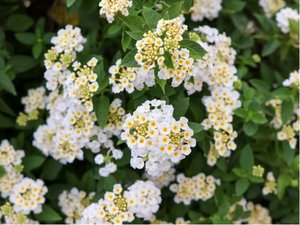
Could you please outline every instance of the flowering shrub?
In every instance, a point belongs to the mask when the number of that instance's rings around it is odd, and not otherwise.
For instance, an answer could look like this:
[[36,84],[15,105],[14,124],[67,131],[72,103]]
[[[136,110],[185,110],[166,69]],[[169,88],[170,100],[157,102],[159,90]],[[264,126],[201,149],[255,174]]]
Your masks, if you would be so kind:
[[252,224],[299,223],[299,142],[300,117],[299,100],[300,81],[299,64],[299,2],[291,0],[121,0],[83,0],[43,1],[24,0],[20,1],[0,1],[0,13],[0,87],[0,222],[12,224],[56,223],[83,224],[161,223],[166,224],[213,223],[247,223]]

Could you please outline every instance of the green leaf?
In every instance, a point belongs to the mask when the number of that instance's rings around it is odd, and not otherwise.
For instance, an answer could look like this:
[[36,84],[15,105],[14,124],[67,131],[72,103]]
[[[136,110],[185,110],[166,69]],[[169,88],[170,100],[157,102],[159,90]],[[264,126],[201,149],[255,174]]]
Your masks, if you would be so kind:
[[297,20],[289,19],[289,28],[291,36],[297,38],[299,34],[299,21]]
[[126,31],[127,34],[135,40],[141,40],[143,37],[143,33],[139,32],[136,32]]
[[182,8],[184,1],[179,1],[181,2],[177,2],[171,5],[171,7],[167,9],[166,13],[168,13],[169,17],[168,15],[168,19],[172,19],[177,17],[181,14]]
[[15,121],[10,118],[5,116],[1,114],[0,115],[0,128],[10,128],[14,127],[15,123]]
[[174,66],[172,61],[171,54],[169,52],[165,52],[164,57],[165,58],[164,63],[167,67],[167,68],[172,69],[174,69]]
[[34,44],[32,51],[34,58],[36,59],[41,55],[43,48],[43,44],[40,42],[38,42]]
[[168,81],[159,78],[158,75],[158,67],[156,66],[154,70],[155,74],[155,79],[157,84],[161,87],[163,94],[165,94],[165,86],[167,82]]
[[129,48],[131,40],[132,40],[130,36],[126,33],[125,28],[122,33],[122,40],[121,42],[122,48],[124,52]]
[[154,10],[150,8],[146,7],[143,7],[143,12],[142,14],[144,18],[149,29],[152,30],[156,28],[158,22],[161,18],[161,15]]
[[279,47],[281,44],[281,42],[275,39],[271,39],[271,40],[267,42],[267,43],[264,47],[262,51],[262,56],[264,57],[270,55],[276,51]]
[[24,31],[28,29],[32,26],[34,22],[32,18],[24,14],[13,14],[6,20],[5,25],[6,29],[12,31],[16,32],[20,32]]
[[190,53],[190,57],[194,58],[195,59],[200,59],[205,55],[206,51],[196,42],[191,40],[185,39],[181,41],[180,44],[181,47],[184,48],[188,49]]
[[243,178],[241,178],[236,182],[235,187],[235,191],[236,195],[240,196],[246,192],[250,184],[248,180]]
[[194,134],[200,133],[203,129],[203,127],[200,123],[188,122],[189,127],[193,130]]
[[247,136],[251,136],[255,134],[258,128],[256,124],[250,121],[246,122],[244,122],[243,126],[243,130],[244,130]]
[[125,140],[119,139],[117,143],[117,145],[120,145],[126,142]]
[[283,101],[282,105],[281,109],[282,107],[281,114],[282,122],[283,124],[287,124],[293,117],[294,113],[294,105],[292,101],[290,100],[287,100]]
[[35,218],[38,220],[46,222],[50,222],[61,221],[62,219],[62,218],[54,209],[47,205],[43,205],[43,208],[42,213],[35,215]]
[[188,97],[186,98],[181,98],[177,100],[173,103],[174,111],[174,118],[179,119],[180,117],[185,115],[188,109],[189,105],[189,99]]
[[226,13],[233,14],[237,12],[242,11],[246,5],[246,2],[238,0],[233,0],[235,1],[228,0],[230,1],[224,1],[223,10],[221,11],[224,11]]
[[96,98],[95,103],[95,111],[97,119],[98,122],[100,127],[103,128],[106,126],[109,116],[109,111],[110,103],[108,97],[107,97],[103,95],[101,96]]
[[135,56],[137,52],[137,49],[135,48],[133,49],[125,55],[125,56],[122,60],[122,61],[121,65],[125,67],[139,67],[139,66],[135,59]]
[[56,179],[63,166],[62,164],[55,160],[51,159],[47,159],[46,163],[43,166],[43,168],[40,176],[42,180],[47,180],[51,181]]
[[6,175],[6,171],[4,167],[0,165],[0,178]]
[[270,85],[264,81],[263,80],[255,79],[251,79],[249,82],[257,89],[262,92],[268,92],[270,89]]
[[12,81],[11,80],[4,72],[0,71],[0,88],[1,88],[14,95],[18,94],[16,92],[16,91],[15,87]]
[[66,3],[67,1],[67,6],[68,8],[72,6],[75,2],[77,0],[67,0]]
[[284,196],[286,189],[290,184],[292,180],[290,176],[288,175],[290,174],[285,173],[281,173],[278,178],[277,185],[278,183],[277,194],[277,195],[280,200]]
[[109,26],[105,33],[106,33],[106,37],[114,37],[119,34],[119,33],[121,30],[121,26],[118,24],[113,24]]
[[20,73],[25,72],[31,69],[37,65],[37,61],[35,60],[31,57],[24,55],[13,55],[8,61],[8,65],[9,63],[12,67],[12,71],[16,73]]
[[25,156],[22,162],[22,163],[24,166],[24,170],[27,172],[29,172],[40,167],[41,166],[42,166],[46,159],[45,157],[36,155],[28,155],[30,156]]
[[33,45],[35,43],[36,39],[36,38],[35,34],[27,32],[23,33],[15,33],[15,36],[18,41],[23,44],[28,45]]
[[15,113],[9,106],[1,97],[0,99],[0,111],[9,115],[14,116],[15,116]]
[[265,124],[267,121],[268,123],[268,121],[265,116],[265,115],[259,112],[255,112],[252,114],[251,121],[252,121],[256,124]]
[[143,29],[145,22],[143,18],[139,16],[131,15],[129,16],[121,16],[119,17],[130,30],[134,32],[144,32],[144,29]]
[[241,154],[239,162],[241,167],[242,168],[248,171],[251,171],[254,164],[254,158],[252,148],[247,144],[243,149],[241,153]]

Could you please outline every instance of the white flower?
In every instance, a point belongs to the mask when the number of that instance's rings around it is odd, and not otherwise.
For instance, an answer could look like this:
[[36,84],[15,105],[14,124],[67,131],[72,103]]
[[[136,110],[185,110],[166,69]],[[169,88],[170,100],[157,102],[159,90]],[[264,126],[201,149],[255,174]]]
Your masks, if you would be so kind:
[[55,48],[58,53],[63,53],[61,52],[69,53],[73,51],[79,52],[83,50],[83,45],[86,41],[86,39],[81,35],[81,31],[79,27],[74,27],[71,25],[67,25],[64,29],[60,29],[57,34],[57,36],[56,36],[51,39],[51,43],[55,45]]
[[87,193],[83,191],[79,191],[77,188],[73,187],[70,191],[64,191],[59,195],[58,200],[59,200],[58,205],[60,206],[61,210],[67,217],[64,221],[68,224],[79,223],[80,221],[80,216],[81,216],[84,209],[89,205],[95,194],[94,192],[91,193],[87,195]]
[[177,175],[176,179],[177,183],[170,185],[170,190],[176,194],[174,198],[175,203],[179,203],[183,202],[186,205],[190,205],[192,200],[198,201],[200,199],[204,201],[205,201],[211,198],[214,194],[216,189],[216,185],[220,185],[220,180],[216,179],[212,176],[211,175],[207,176],[205,174],[201,173],[191,178],[187,177],[186,177],[182,174]]
[[270,18],[278,11],[285,6],[285,1],[283,0],[259,0],[259,5],[262,7],[265,14],[268,18]]
[[294,20],[299,23],[300,19],[300,16],[297,10],[288,7],[281,9],[276,15],[276,19],[277,25],[280,29],[282,32],[286,34],[290,32],[289,26],[289,22],[290,20]]
[[21,164],[22,159],[25,155],[24,151],[22,150],[15,150],[13,146],[7,141],[9,140],[2,140],[1,144],[0,145],[0,166],[4,167],[4,169],[8,170]]
[[159,177],[151,176],[146,173],[145,172],[145,177],[154,183],[156,187],[161,188],[169,186],[170,183],[174,180],[175,180],[175,170],[174,168],[170,168],[169,170],[165,172],[160,176]]
[[13,190],[15,184],[19,183],[22,180],[23,176],[20,172],[13,168],[9,168],[11,169],[7,170],[5,175],[1,177],[0,178],[0,188],[1,196],[2,198],[6,198],[10,196]]
[[128,10],[132,5],[132,0],[101,0],[99,4],[100,10],[100,15],[104,15],[109,23],[111,23],[114,21],[114,17],[118,14],[122,14],[124,16],[128,16],[129,13]]
[[113,93],[119,93],[125,90],[129,93],[132,93],[135,89],[138,90],[142,90],[145,86],[150,87],[154,86],[155,84],[155,80],[154,71],[152,70],[148,71],[144,71],[140,68],[122,67],[121,64],[121,59],[120,59],[116,61],[116,65],[111,66],[109,70],[109,72],[111,75],[109,81],[112,86],[112,89]]
[[126,141],[127,144],[131,151],[131,166],[134,168],[141,168],[145,167],[147,173],[152,176],[160,176],[171,168],[171,166],[183,159],[190,154],[192,147],[195,147],[196,143],[195,139],[192,138],[193,132],[187,124],[188,120],[182,117],[178,122],[173,117],[173,106],[167,105],[165,101],[155,100],[151,101],[147,101],[137,108],[133,114],[128,114],[123,126],[124,131],[121,135],[121,138]]
[[265,185],[262,191],[263,195],[266,195],[272,193],[276,194],[277,192],[277,185],[276,180],[274,176],[273,172],[268,172],[267,175],[267,182],[266,180]]
[[205,18],[209,19],[207,20],[212,20],[218,17],[219,13],[222,8],[221,4],[222,2],[222,0],[194,0],[194,3],[192,8],[191,9],[191,17],[193,21],[201,21]]
[[115,184],[112,192],[106,192],[104,199],[100,199],[97,203],[93,203],[86,208],[84,210],[82,214],[81,221],[79,221],[83,224],[121,224],[125,222],[131,222],[134,218],[133,213],[128,210],[131,203],[129,201],[124,195],[122,186],[119,184]]
[[128,187],[127,191],[124,192],[124,197],[127,198],[130,203],[128,207],[129,211],[135,214],[137,218],[142,218],[146,220],[151,220],[152,215],[157,212],[159,208],[159,204],[161,203],[161,194],[160,190],[156,187],[154,185],[151,181],[136,181],[134,184]]
[[290,87],[294,87],[300,89],[300,70],[291,72],[288,79],[284,80],[283,82],[283,86]]
[[10,202],[13,203],[14,211],[19,212],[26,214],[26,215],[30,213],[30,212],[39,213],[42,211],[42,205],[45,201],[45,197],[44,196],[47,192],[48,190],[43,181],[39,179],[35,181],[30,178],[26,178],[28,177],[22,179],[19,183],[14,186],[12,194],[9,197]]
[[38,87],[40,88],[33,89],[29,89],[27,93],[28,93],[27,96],[23,97],[21,100],[22,104],[26,105],[25,106],[25,112],[28,113],[38,109],[44,109],[46,104],[46,98],[45,93],[46,91],[44,87]]

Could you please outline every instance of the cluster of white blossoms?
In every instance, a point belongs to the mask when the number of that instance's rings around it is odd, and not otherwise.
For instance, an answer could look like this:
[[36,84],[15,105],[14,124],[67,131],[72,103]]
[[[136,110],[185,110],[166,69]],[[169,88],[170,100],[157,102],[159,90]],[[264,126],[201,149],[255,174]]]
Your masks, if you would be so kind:
[[164,65],[165,57],[163,56],[167,53],[171,54],[171,55],[180,49],[179,43],[183,38],[183,33],[187,30],[187,26],[183,24],[182,20],[178,17],[171,20],[165,20],[163,19],[159,20],[156,29],[153,31],[149,31],[143,35],[143,39],[136,42],[137,54],[136,52],[135,59],[137,62],[144,70],[148,71],[152,69],[157,65]]
[[58,205],[60,206],[61,210],[66,216],[65,223],[69,224],[80,223],[81,216],[83,211],[91,202],[96,193],[92,192],[88,194],[87,193],[83,191],[79,191],[77,188],[73,187],[70,191],[66,191],[66,190],[61,193],[58,198]]
[[122,106],[122,102],[120,99],[116,98],[111,103],[109,109],[109,116],[107,124],[104,129],[105,132],[110,133],[113,135],[118,136],[121,134],[123,126],[123,124],[125,120],[125,114],[126,114],[125,110]]
[[241,224],[245,223],[252,224],[272,224],[272,219],[270,216],[268,209],[264,207],[259,204],[255,204],[252,202],[248,202],[244,199],[242,199],[238,202],[237,202],[231,206],[227,215],[228,220],[232,220],[234,212],[236,211],[238,206],[242,207],[243,212],[248,212],[250,213],[248,217],[232,221],[234,224]]
[[4,224],[39,224],[38,221],[35,221],[29,218],[25,215],[21,213],[17,213],[9,202],[6,202],[5,204],[0,207],[0,222],[2,222]]
[[275,115],[271,122],[271,124],[273,127],[278,129],[279,128],[282,126],[282,120],[281,116],[282,106],[282,100],[278,99],[273,99],[266,102],[266,106],[270,106],[274,109]]
[[145,167],[147,173],[152,176],[160,176],[171,168],[174,164],[179,162],[191,153],[191,147],[195,147],[196,141],[193,137],[193,130],[188,125],[188,121],[185,117],[181,117],[179,121],[176,121],[173,116],[174,107],[170,105],[167,105],[165,101],[158,100],[154,100],[145,102],[140,106],[136,110],[133,114],[128,114],[123,126],[124,131],[121,135],[121,138],[126,141],[127,144],[131,151],[131,158],[130,163],[133,168],[141,169]]
[[259,4],[262,8],[265,14],[268,18],[270,18],[277,12],[286,5],[285,1],[283,0],[259,0]]
[[[51,41],[54,45],[45,55],[45,66],[46,68],[45,77],[47,81],[46,86],[50,92],[45,101],[46,108],[49,112],[49,116],[47,119],[46,124],[39,126],[34,135],[33,145],[41,150],[45,155],[49,155],[64,164],[71,163],[76,159],[83,160],[83,148],[89,148],[94,152],[99,152],[101,145],[107,142],[107,139],[112,137],[111,133],[115,135],[120,133],[121,125],[125,112],[119,105],[118,101],[113,102],[110,109],[112,116],[105,132],[96,125],[96,116],[93,107],[92,98],[94,94],[98,89],[97,75],[94,71],[98,61],[96,58],[92,58],[84,66],[76,60],[76,53],[83,51],[83,45],[87,40],[82,36],[79,28],[68,25],[65,29],[59,30],[57,36],[52,38]],[[116,158],[121,158],[119,151]],[[113,144],[107,145],[108,149]]]
[[22,159],[25,155],[25,154],[23,150],[15,150],[15,148],[7,141],[9,140],[2,140],[1,144],[0,145],[0,166],[5,170],[5,174],[4,175],[0,177],[0,189],[1,197],[4,198],[8,197],[12,192],[13,191],[13,187],[22,180],[23,176],[21,173],[23,166],[21,165],[22,161]]
[[3,215],[5,223],[11,223],[13,224],[19,221],[18,223],[33,223],[35,222],[29,219],[26,215],[28,215],[32,210],[35,214],[41,212],[41,207],[45,200],[44,196],[47,191],[47,187],[45,187],[43,181],[39,180],[35,181],[29,178],[23,176],[22,171],[23,170],[22,159],[25,155],[24,150],[16,150],[7,140],[3,140],[0,145],[0,165],[4,170],[4,174],[0,178],[0,192],[2,198],[7,198],[10,200],[6,204],[1,207],[0,218],[0,222]]
[[17,120],[18,125],[22,126],[26,125],[28,121],[30,121],[38,119],[39,111],[37,110],[41,110],[45,109],[46,103],[46,97],[45,93],[46,91],[44,87],[40,87],[33,89],[29,89],[28,92],[27,96],[26,96],[21,99],[21,103],[25,106],[25,113],[21,112],[19,114]]
[[290,32],[289,23],[290,20],[293,20],[299,23],[300,19],[300,17],[299,13],[296,9],[292,9],[292,8],[287,7],[282,9],[276,14],[276,19],[277,25],[280,29],[282,32],[282,33],[286,34]]
[[159,189],[150,181],[136,181],[134,184],[127,188],[127,192],[126,190],[123,197],[127,198],[130,203],[135,203],[128,206],[129,211],[133,213],[136,217],[141,218],[145,220],[151,220],[151,218],[155,212],[157,212],[159,208],[159,204],[161,203],[161,193]]
[[299,135],[300,125],[300,110],[299,105],[296,105],[294,109],[294,119],[290,124],[284,125],[281,129],[277,134],[277,136],[278,140],[282,141],[287,140],[289,144],[292,149],[295,149],[297,144],[297,137],[295,136]]
[[222,8],[222,0],[194,0],[194,3],[190,11],[191,11],[191,19],[196,22],[197,21],[201,21],[205,19],[212,20],[218,17],[220,12]]
[[294,71],[289,74],[289,78],[283,81],[283,86],[290,87],[298,89],[300,89],[300,70],[296,71]]
[[263,195],[271,194],[272,193],[276,194],[277,192],[277,185],[276,180],[274,176],[273,172],[268,172],[267,175],[267,182],[266,180],[265,185],[262,191]]
[[119,93],[125,90],[129,93],[132,93],[135,89],[138,90],[142,90],[145,86],[147,87],[151,87],[155,85],[155,81],[154,70],[146,71],[144,71],[140,68],[129,67],[125,67],[121,66],[121,59],[120,59],[118,60],[117,60],[115,65],[114,65],[109,68],[109,72],[111,75],[110,79],[109,77],[109,82],[112,86],[112,92],[115,93]]
[[111,23],[114,21],[115,17],[117,14],[121,14],[124,16],[128,16],[129,14],[129,9],[132,5],[132,0],[101,0],[99,4],[100,10],[100,12],[99,10],[100,15],[104,15],[109,23]]
[[[234,64],[236,55],[236,51],[231,46],[231,39],[224,34],[220,34],[217,29],[206,26],[201,26],[193,30],[201,36],[194,35],[198,40],[198,44],[206,50],[206,53],[202,59],[195,61],[199,71],[194,78],[196,78],[200,81],[207,83],[208,87],[211,92],[211,96],[204,96],[202,100],[208,113],[208,118],[202,121],[205,130],[211,129],[214,133],[214,143],[209,152],[207,158],[207,163],[212,166],[216,164],[218,156],[227,157],[231,156],[231,151],[236,149],[236,145],[233,140],[237,137],[237,133],[233,128],[232,123],[234,110],[241,106],[239,99],[240,94],[234,90],[234,82],[238,80],[236,75],[237,70]],[[199,90],[193,88],[192,83],[187,89],[189,94],[193,94],[194,92]]]
[[150,176],[149,174],[145,173],[145,176],[146,178],[154,183],[156,187],[160,188],[160,189],[164,187],[168,187],[171,182],[175,180],[175,172],[176,172],[175,168],[170,168],[169,170],[165,172],[160,176]]
[[138,181],[129,187],[124,193],[121,184],[115,184],[113,188],[113,192],[106,192],[104,198],[105,199],[100,199],[97,203],[93,203],[84,210],[82,214],[81,223],[104,224],[121,224],[125,222],[130,222],[134,220],[134,216],[148,220],[153,216],[153,213],[157,212],[161,199],[160,194],[160,190],[154,186],[154,184],[150,181]]
[[45,201],[45,197],[44,196],[47,192],[48,190],[43,181],[39,179],[35,181],[30,178],[23,178],[22,181],[15,185],[13,189],[12,193],[9,197],[10,202],[14,204],[14,210],[18,213],[20,212],[25,214],[26,215],[30,214],[30,212],[39,213],[42,211],[42,205]]
[[199,174],[191,178],[187,177],[183,174],[178,174],[176,178],[177,183],[171,184],[169,188],[170,188],[171,191],[175,193],[174,201],[177,203],[183,203],[186,205],[190,205],[192,200],[196,201],[201,200],[205,201],[209,199],[214,195],[216,188],[217,185],[220,185],[220,180],[213,177],[213,176],[209,175],[207,176],[203,173],[199,173]]
[[113,192],[106,192],[104,198],[105,199],[100,199],[97,203],[93,203],[84,210],[82,214],[81,223],[88,224],[121,224],[125,222],[129,222],[133,221],[135,216],[149,220],[158,209],[161,201],[160,190],[154,186],[154,184],[150,181],[137,181],[133,185],[129,186],[127,190],[123,192],[123,187],[119,184],[115,184],[113,188]]

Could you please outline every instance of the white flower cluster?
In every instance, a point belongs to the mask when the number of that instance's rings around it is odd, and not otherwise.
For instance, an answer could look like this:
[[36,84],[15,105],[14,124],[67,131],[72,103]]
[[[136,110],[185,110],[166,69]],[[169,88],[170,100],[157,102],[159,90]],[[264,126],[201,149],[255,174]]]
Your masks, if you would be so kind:
[[20,182],[14,186],[12,194],[9,197],[10,202],[14,204],[14,210],[18,213],[20,212],[26,215],[30,214],[31,211],[35,213],[40,213],[42,210],[42,205],[45,201],[44,195],[45,195],[48,190],[43,181],[39,179],[35,181],[30,178],[23,178],[21,182]]
[[[3,222],[3,224],[39,224],[38,221],[36,221],[32,220],[25,215],[24,214],[15,212],[14,208],[13,208],[9,202],[6,202],[5,204],[0,207],[0,217],[0,222]],[[1,221],[2,220],[3,218],[3,221]]]
[[161,189],[161,188],[169,186],[170,183],[175,180],[175,168],[170,168],[169,170],[165,172],[160,176],[150,176],[149,174],[145,173],[145,177],[149,180],[153,182],[155,185],[157,187]]
[[242,207],[243,212],[249,212],[250,214],[248,217],[239,219],[234,221],[231,221],[235,224],[245,224],[243,223],[252,224],[272,224],[272,218],[270,217],[268,209],[264,207],[259,204],[255,204],[252,202],[248,202],[244,199],[242,199],[238,202],[237,202],[231,206],[227,215],[228,220],[232,220],[233,218],[233,214],[237,209],[238,206]]
[[[237,137],[237,132],[233,130],[232,122],[234,110],[241,106],[239,99],[240,94],[233,89],[234,82],[238,79],[236,75],[237,70],[234,65],[236,53],[234,49],[231,46],[231,39],[224,34],[220,34],[217,29],[206,26],[201,26],[195,29],[195,32],[200,34],[198,42],[207,52],[202,59],[196,61],[198,72],[195,77],[208,84],[209,89],[211,92],[211,96],[205,96],[202,100],[208,113],[208,118],[203,121],[202,124],[205,130],[212,129],[214,133],[214,145],[209,151],[207,160],[208,164],[212,166],[215,165],[218,157],[228,157],[231,155],[231,151],[236,149],[236,145],[233,140]],[[187,89],[189,94],[193,94],[196,91],[191,84]]]
[[181,117],[179,121],[176,121],[173,116],[174,109],[171,105],[167,105],[165,101],[155,100],[145,102],[140,106],[136,110],[132,115],[128,114],[123,126],[124,130],[120,137],[126,142],[131,151],[131,167],[141,169],[145,167],[147,173],[152,176],[160,176],[174,165],[191,153],[191,147],[195,147],[196,141],[193,137],[193,130],[187,125],[188,121],[185,117]]
[[262,8],[265,14],[268,18],[270,18],[278,11],[286,5],[285,1],[283,0],[259,0],[259,4]]
[[165,20],[163,19],[159,20],[156,28],[153,32],[148,30],[148,33],[145,33],[143,39],[136,42],[137,54],[135,55],[135,59],[140,66],[145,70],[148,71],[152,69],[157,65],[164,65],[165,57],[164,58],[165,53],[173,54],[180,49],[179,43],[183,38],[183,33],[187,30],[187,26],[183,24],[182,20],[178,17],[171,20]]
[[118,136],[121,134],[123,126],[123,124],[125,120],[125,110],[122,106],[122,102],[120,99],[116,98],[111,103],[109,109],[109,116],[107,124],[105,128],[104,129],[105,132]]
[[154,71],[152,70],[148,71],[144,71],[140,68],[126,67],[121,66],[121,59],[120,59],[118,60],[117,60],[115,65],[114,65],[109,68],[109,72],[111,75],[109,82],[112,86],[112,92],[115,93],[119,93],[125,90],[129,93],[132,93],[135,89],[140,90],[142,90],[145,86],[150,87],[154,86],[155,84],[155,80]]
[[197,21],[201,21],[205,18],[209,20],[212,20],[218,17],[220,12],[222,8],[221,3],[222,5],[222,0],[194,0],[194,3],[191,9],[191,19],[196,22]]
[[[46,101],[46,109],[50,111],[46,124],[40,126],[34,134],[34,138],[33,145],[38,148],[46,155],[51,155],[54,159],[58,160],[62,163],[71,163],[76,159],[83,160],[83,148],[90,147],[96,149],[101,145],[96,140],[91,144],[92,139],[101,138],[103,144],[107,140],[107,134],[100,133],[106,138],[104,142],[101,136],[95,133],[101,129],[95,125],[96,116],[93,110],[93,104],[91,100],[94,94],[98,89],[97,76],[94,72],[94,69],[97,64],[97,59],[93,58],[83,65],[79,62],[75,61],[77,52],[81,52],[86,39],[82,36],[79,28],[68,25],[65,29],[59,30],[57,36],[53,37],[51,41],[54,45],[45,55],[45,64],[46,68],[45,77],[47,81],[46,87],[50,91]],[[110,133],[120,133],[120,120],[115,124],[110,123]],[[126,114],[116,106],[118,109],[117,119],[122,119],[121,113]]]
[[60,29],[55,37],[52,37],[51,42],[54,46],[55,50],[59,53],[66,53],[81,52],[83,49],[83,45],[86,41],[86,39],[81,35],[81,31],[79,27],[74,27],[71,25],[67,25],[64,29]]
[[79,191],[77,188],[73,187],[70,191],[66,191],[66,190],[61,193],[58,198],[58,205],[60,206],[61,210],[67,217],[64,222],[68,224],[80,223],[80,220],[83,210],[88,206],[95,195],[95,193],[94,192],[90,193],[87,195],[87,193],[83,191]]
[[101,14],[99,15],[104,15],[109,23],[111,23],[114,21],[115,17],[118,13],[122,14],[124,16],[128,16],[129,12],[128,10],[132,5],[132,0],[101,0],[99,4],[100,9],[99,13]]
[[90,205],[83,211],[81,219],[81,223],[86,224],[121,224],[125,222],[132,222],[136,216],[142,218],[146,220],[150,220],[154,213],[158,210],[161,199],[160,194],[160,190],[154,186],[154,184],[150,181],[137,181],[133,185],[129,186],[127,190],[123,192],[123,187],[119,184],[115,184],[113,188],[113,192],[106,192],[104,198],[105,199],[100,199],[97,203],[93,203]]
[[283,126],[281,130],[281,131],[278,132],[277,135],[278,140],[282,141],[287,140],[289,144],[292,149],[295,149],[297,144],[297,137],[295,136],[299,135],[300,125],[300,110],[299,105],[296,105],[294,111],[294,120],[289,124]]
[[159,189],[150,181],[137,181],[127,189],[124,194],[124,197],[128,199],[128,201],[132,203],[134,202],[134,204],[130,204],[128,207],[129,211],[133,213],[136,217],[141,218],[145,220],[150,220],[153,215],[153,213],[157,212],[159,208],[159,204],[161,203],[161,193]]
[[281,127],[282,125],[281,110],[282,112],[282,100],[278,99],[273,99],[266,102],[266,106],[272,106],[273,110],[274,108],[275,113],[275,117],[272,119],[271,124],[273,127],[277,129]]
[[265,185],[262,191],[263,195],[266,195],[272,193],[276,194],[277,192],[277,185],[276,180],[274,176],[273,172],[268,172],[267,175],[267,182],[266,180]]
[[295,87],[296,89],[300,89],[300,70],[291,72],[288,79],[284,80],[283,82],[283,86],[290,87]]
[[216,189],[216,185],[220,185],[220,180],[213,177],[213,176],[209,175],[207,176],[203,173],[199,173],[199,174],[191,178],[187,177],[186,178],[184,174],[178,174],[176,178],[177,183],[170,185],[170,190],[176,194],[174,198],[175,203],[179,203],[183,202],[186,205],[190,205],[192,200],[196,201],[201,200],[205,201],[211,198],[214,194]]
[[35,110],[42,109],[46,108],[45,107],[46,98],[45,93],[46,91],[44,87],[40,87],[33,89],[29,89],[28,92],[27,96],[26,96],[21,99],[21,103],[25,106],[25,111],[26,113],[30,113]]
[[298,24],[300,20],[300,16],[297,10],[287,7],[282,9],[276,14],[276,19],[277,25],[280,29],[282,32],[282,33],[286,34],[290,32],[289,23],[290,20],[294,20],[298,22]]
[[5,198],[7,197],[12,193],[14,185],[18,183],[22,180],[23,176],[21,173],[22,169],[22,159],[25,155],[24,151],[22,150],[15,150],[13,146],[7,141],[9,140],[2,140],[2,141],[0,145],[0,166],[5,170],[5,174],[1,177],[0,178],[0,187],[1,197]]

